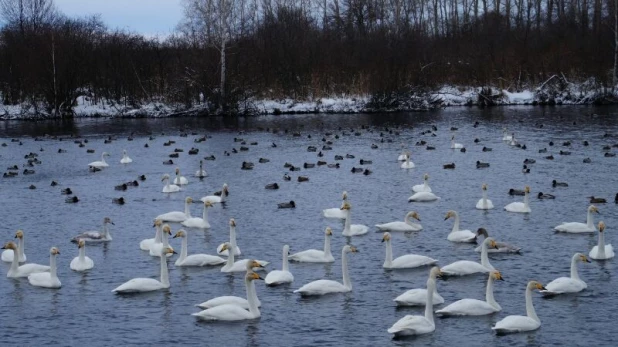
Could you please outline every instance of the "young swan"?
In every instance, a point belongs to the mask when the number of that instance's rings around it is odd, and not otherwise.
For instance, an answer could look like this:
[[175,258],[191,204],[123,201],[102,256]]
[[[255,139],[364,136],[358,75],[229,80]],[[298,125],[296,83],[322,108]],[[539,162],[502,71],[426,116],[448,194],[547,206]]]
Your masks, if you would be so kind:
[[83,271],[88,270],[94,267],[94,263],[93,260],[85,255],[85,246],[86,244],[84,240],[79,240],[78,245],[79,255],[72,260],[70,264],[70,268],[75,271]]

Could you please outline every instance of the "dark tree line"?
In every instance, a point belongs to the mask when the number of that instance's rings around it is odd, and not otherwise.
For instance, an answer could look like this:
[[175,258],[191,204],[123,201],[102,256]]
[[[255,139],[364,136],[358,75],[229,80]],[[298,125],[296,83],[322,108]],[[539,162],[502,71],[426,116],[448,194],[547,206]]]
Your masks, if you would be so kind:
[[615,86],[614,57],[616,0],[184,0],[186,15],[175,34],[162,40],[107,28],[98,17],[68,18],[55,10],[52,0],[0,0],[0,10],[4,24],[0,30],[0,91],[3,105],[27,104],[45,115],[70,115],[78,97],[85,96],[96,102],[105,100],[121,108],[155,101],[185,109],[203,105],[211,112],[244,112],[252,98],[305,98],[340,95],[373,95],[408,92],[416,87],[427,90],[445,84],[468,86],[494,86],[514,90],[536,87],[555,74],[571,81],[582,81],[593,77],[598,88]]

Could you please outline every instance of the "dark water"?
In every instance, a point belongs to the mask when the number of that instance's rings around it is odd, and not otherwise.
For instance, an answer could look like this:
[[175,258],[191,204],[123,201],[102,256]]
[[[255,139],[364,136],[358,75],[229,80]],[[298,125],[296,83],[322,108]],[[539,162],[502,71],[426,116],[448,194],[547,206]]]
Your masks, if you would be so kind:
[[[354,115],[287,116],[237,119],[80,120],[75,122],[0,122],[0,126],[2,170],[14,164],[20,165],[19,177],[0,179],[2,242],[12,240],[16,229],[25,230],[27,261],[48,264],[50,246],[59,246],[58,273],[63,285],[59,290],[34,288],[24,279],[0,278],[0,336],[16,345],[69,345],[190,344],[244,346],[376,346],[421,344],[438,346],[525,345],[613,345],[618,297],[615,260],[579,265],[580,275],[589,288],[578,295],[545,300],[535,293],[534,304],[543,326],[537,331],[498,338],[489,328],[508,314],[525,314],[524,291],[528,279],[546,283],[559,276],[568,276],[571,256],[576,252],[587,253],[596,243],[597,235],[556,235],[551,228],[564,221],[585,221],[588,195],[606,197],[611,203],[597,205],[607,226],[607,243],[614,242],[618,208],[614,203],[618,158],[605,158],[602,145],[618,143],[618,137],[603,138],[604,133],[618,134],[617,109],[582,107],[515,107],[486,109],[453,108],[430,113]],[[208,324],[198,322],[189,314],[199,311],[194,305],[219,295],[245,295],[242,274],[222,274],[218,268],[177,268],[170,262],[170,290],[128,297],[111,294],[111,289],[134,277],[158,277],[159,260],[139,250],[139,241],[153,236],[152,219],[160,213],[182,209],[185,196],[199,198],[220,189],[224,182],[231,188],[228,204],[210,209],[210,231],[189,230],[189,253],[214,253],[216,246],[228,238],[228,218],[236,218],[238,241],[244,255],[271,261],[270,269],[280,268],[281,248],[287,242],[293,251],[323,247],[323,229],[330,224],[334,231],[333,243],[334,265],[290,264],[296,281],[289,287],[267,288],[259,281],[256,288],[262,302],[261,319],[249,322]],[[437,319],[435,333],[409,340],[393,340],[386,330],[405,314],[423,314],[423,308],[397,309],[392,300],[405,290],[425,286],[428,268],[404,271],[383,271],[384,246],[373,224],[401,220],[408,210],[417,210],[425,230],[414,234],[393,234],[394,254],[415,253],[435,257],[442,266],[461,259],[479,260],[473,245],[456,244],[445,240],[453,222],[442,220],[449,209],[460,212],[462,228],[475,230],[483,225],[494,237],[523,247],[524,254],[491,256],[491,262],[507,281],[495,284],[495,296],[504,311],[488,317]],[[341,280],[340,249],[349,241],[361,251],[349,257],[353,292],[303,300],[291,291],[310,281],[322,278]],[[80,231],[98,229],[105,215],[113,219],[111,243],[87,246],[87,254],[95,261],[95,268],[85,274],[72,272],[68,266],[78,249],[68,240]],[[323,134],[329,131],[340,135],[323,159],[333,163],[334,155],[354,154],[357,159],[344,159],[339,170],[322,167],[290,173],[294,181],[283,182],[284,163],[317,162],[316,153],[306,152],[307,145],[321,146]],[[372,226],[369,234],[348,240],[341,235],[342,223],[321,218],[321,209],[339,206],[341,191],[348,190],[353,209],[353,222]],[[438,281],[438,290],[448,303],[464,297],[484,299],[486,275]],[[161,164],[176,147],[186,150],[175,160],[190,182],[182,193],[163,195],[160,177],[175,167]],[[521,188],[531,185],[531,215],[506,213],[501,207],[522,198],[506,195],[509,188]],[[412,185],[421,183],[427,171],[433,190],[442,200],[427,204],[408,203]],[[416,169],[402,170],[396,161],[402,141],[410,145]],[[474,209],[485,181],[496,209],[486,212]],[[110,167],[98,173],[88,173],[87,164],[100,158],[101,151],[111,152]],[[34,175],[22,175],[25,153],[38,152],[41,162]],[[525,151],[506,145],[500,140],[505,125],[529,148]],[[259,142],[248,151],[224,157],[223,152],[238,146],[233,137]],[[85,137],[90,142],[82,149],[68,139],[33,140],[46,134]],[[201,181],[193,177],[200,158],[214,153],[216,160],[205,162],[209,177]],[[113,185],[134,179],[142,173],[149,178],[137,188],[116,192]],[[371,175],[353,174],[349,171],[361,158],[373,160]],[[69,186],[82,201],[67,205],[59,190]],[[468,148],[467,154],[449,150],[451,133]],[[194,144],[195,135],[179,136],[184,131],[212,136],[205,142]],[[118,164],[124,148],[135,161],[126,167]],[[296,210],[277,210],[277,203],[294,199]],[[523,159],[536,158],[529,175],[521,172]],[[557,195],[554,201],[538,201],[534,196],[540,191]],[[438,148],[433,152],[413,145],[422,138]],[[437,138],[419,134],[433,124],[438,127]],[[256,162],[254,171],[240,170],[242,160]],[[570,183],[568,188],[551,188],[552,178]],[[276,191],[265,190],[263,186],[276,181],[282,188]],[[491,162],[488,169],[476,170],[476,160]],[[128,201],[124,206],[112,204],[112,198],[122,196]],[[198,157],[186,154],[193,145],[200,149]],[[297,175],[308,175],[310,182],[296,183]],[[456,170],[441,169],[447,162],[456,162]],[[118,138],[108,145],[102,141],[108,134]],[[399,134],[384,132],[385,127],[398,128]],[[201,215],[201,206],[195,203],[193,215]],[[566,139],[574,143],[569,149],[560,146]],[[177,141],[171,147],[162,146],[169,138]],[[557,155],[560,149],[572,151],[570,156]],[[380,131],[393,143],[381,143]],[[180,240],[171,240],[171,245],[180,251]],[[267,164],[256,163],[261,156],[271,160]],[[538,148],[548,147],[548,154],[538,154]],[[481,152],[482,146],[493,147],[493,152]],[[592,158],[592,164],[582,164],[584,157]],[[354,128],[362,134],[356,137],[348,129]],[[292,131],[301,131],[302,137],[292,137]],[[555,161],[542,159],[553,152]],[[279,128],[277,135],[266,128]],[[3,263],[3,277],[9,266]],[[126,140],[134,131],[134,141]],[[9,139],[20,138],[22,145]]]

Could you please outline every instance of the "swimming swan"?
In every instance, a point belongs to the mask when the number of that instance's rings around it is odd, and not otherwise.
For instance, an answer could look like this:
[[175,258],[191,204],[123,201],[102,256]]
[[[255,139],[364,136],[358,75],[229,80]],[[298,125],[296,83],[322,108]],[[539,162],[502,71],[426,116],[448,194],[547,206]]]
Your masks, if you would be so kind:
[[427,295],[425,307],[425,316],[411,315],[407,315],[400,319],[391,327],[387,331],[396,337],[401,336],[405,336],[425,334],[433,332],[435,329],[433,310],[433,296],[436,289],[436,278],[441,276],[440,268],[436,267],[433,267],[430,272],[427,282]]
[[289,245],[284,245],[282,252],[282,270],[274,270],[269,272],[265,279],[265,284],[268,286],[274,286],[293,282],[294,278],[288,267]]
[[432,191],[431,187],[428,184],[429,175],[427,173],[425,174],[424,175],[424,180],[423,184],[415,185],[412,188],[413,191],[417,193],[420,192],[427,192],[431,193]]
[[120,161],[121,164],[125,164],[132,163],[133,161],[128,155],[126,150],[123,150],[123,156],[121,160]]
[[476,205],[476,209],[484,210],[493,209],[494,207],[492,201],[487,198],[487,184],[483,184],[482,187],[482,198],[478,201]]
[[178,211],[174,211],[162,214],[156,217],[155,219],[159,219],[165,222],[174,222],[179,223],[184,221],[190,218],[192,218],[190,210],[190,207],[194,200],[190,197],[186,197],[185,202],[185,208],[184,212]]
[[[234,255],[241,255],[241,251],[237,245],[235,229],[236,225],[235,221],[232,217],[229,222],[230,229],[229,230],[229,238],[230,248],[234,249]],[[217,254],[227,256],[229,256],[229,250],[225,249],[224,251],[223,247],[225,243],[221,243],[217,248]]]
[[346,212],[346,216],[345,220],[344,229],[342,233],[343,236],[357,236],[362,235],[367,233],[369,229],[366,225],[355,224],[351,224],[351,206],[348,202],[344,202],[341,208],[343,210]]
[[525,193],[523,202],[513,202],[505,206],[504,209],[505,210],[509,212],[520,213],[530,213],[531,211],[530,207],[529,206],[529,199],[530,187],[526,186],[524,190]]
[[436,311],[436,314],[444,316],[462,316],[467,315],[471,316],[486,315],[501,311],[501,307],[494,299],[493,291],[494,281],[497,280],[503,281],[501,274],[496,270],[492,270],[489,274],[486,289],[486,297],[485,301],[467,298],[456,301],[441,309]]
[[455,275],[460,276],[473,274],[478,273],[487,273],[496,269],[489,263],[487,247],[497,248],[496,243],[493,238],[489,237],[484,240],[482,244],[481,257],[481,263],[475,262],[473,261],[461,260],[442,267],[442,272],[447,275]]
[[164,174],[161,180],[163,183],[163,181],[166,182],[162,190],[163,193],[169,193],[178,192],[180,191],[180,187],[178,185],[172,184],[171,185],[169,181],[170,177],[168,174]]
[[79,253],[78,256],[73,259],[70,264],[70,268],[75,271],[83,271],[91,269],[95,266],[93,260],[85,255],[85,244],[86,244],[84,240],[79,240],[78,245],[78,249]]
[[347,253],[356,253],[357,251],[356,247],[348,245],[345,245],[342,250],[342,262],[343,284],[339,282],[331,280],[325,280],[323,279],[314,281],[304,285],[300,288],[294,291],[294,293],[298,293],[302,296],[315,296],[336,293],[350,292],[352,289],[352,285],[349,274],[348,269]]
[[99,169],[107,167],[109,167],[109,164],[105,162],[105,157],[110,155],[106,152],[103,152],[101,156],[101,160],[99,161],[95,161],[88,164],[89,168],[94,168]]
[[578,274],[577,262],[581,262],[590,263],[591,261],[583,254],[579,253],[575,253],[571,260],[570,277],[560,277],[550,282],[545,286],[546,290],[542,290],[539,292],[545,296],[552,296],[567,293],[577,293],[587,288],[587,284],[582,280],[580,278]]
[[[248,310],[249,306],[247,298],[244,298],[236,296],[220,296],[196,305],[198,307],[205,309],[228,304],[235,305]],[[249,260],[246,264],[247,273],[253,272],[253,268],[258,268],[262,266],[256,260]],[[261,303],[254,291],[253,296],[256,303],[259,308]]]
[[61,287],[61,283],[57,276],[56,267],[56,256],[61,253],[58,248],[52,247],[50,250],[50,261],[49,272],[41,272],[33,273],[28,276],[28,280],[30,284],[37,287],[41,287],[55,289]]
[[160,259],[160,280],[156,280],[151,278],[134,278],[113,289],[112,292],[118,294],[122,294],[148,292],[162,289],[166,289],[170,287],[167,265],[167,254],[177,254],[170,246],[162,249],[159,255]]
[[587,210],[587,222],[585,223],[577,222],[573,222],[563,223],[555,227],[554,230],[558,232],[577,233],[589,233],[597,231],[594,225],[593,213],[600,213],[595,205],[590,205]]
[[334,258],[331,253],[331,245],[330,240],[332,236],[332,230],[330,227],[326,227],[325,231],[324,250],[311,249],[303,251],[293,254],[288,257],[289,260],[299,262],[322,263],[327,263],[334,262]]
[[196,318],[208,321],[234,321],[255,319],[260,317],[260,312],[256,301],[257,295],[255,294],[255,288],[252,284],[252,281],[263,278],[253,272],[248,272],[245,276],[245,283],[247,294],[247,298],[249,309],[248,311],[236,305],[226,304],[207,309],[193,314]]
[[213,206],[209,201],[204,202],[203,214],[201,218],[197,217],[190,217],[180,223],[186,227],[193,228],[208,229],[211,227],[208,218],[208,213],[207,209]]
[[108,230],[107,224],[115,225],[109,217],[105,217],[103,221],[103,228],[102,232],[98,231],[87,231],[72,238],[71,242],[76,243],[81,239],[87,242],[107,242],[112,240],[111,235]]
[[409,254],[403,255],[394,259],[393,258],[391,240],[391,235],[389,232],[385,232],[382,239],[382,242],[386,242],[386,253],[385,260],[383,264],[383,268],[390,269],[399,269],[414,268],[422,266],[431,265],[435,264],[438,260],[425,256],[413,254]]
[[179,258],[175,261],[175,266],[211,266],[223,264],[226,260],[218,256],[211,255],[207,254],[197,254],[187,255],[188,251],[188,237],[186,232],[181,229],[172,238],[181,238],[182,240],[181,250]]
[[225,203],[225,199],[229,194],[228,185],[224,182],[221,192],[220,196],[216,195],[211,195],[202,197],[200,200],[203,202],[209,201],[213,204],[218,203]]
[[[243,259],[235,262],[235,257],[232,251],[230,255],[229,255],[225,264],[220,271],[223,272],[239,272],[246,271],[247,267],[247,263],[255,261],[248,259]],[[254,260],[260,265],[257,269],[262,269],[269,264],[269,262],[260,260]],[[230,243],[226,242],[221,250],[229,250],[231,247]],[[256,267],[255,265],[251,268]]]
[[408,198],[408,202],[430,202],[438,200],[440,198],[431,192],[417,192]]
[[195,176],[199,178],[203,178],[207,177],[206,169],[205,171],[203,168],[203,162],[204,161],[200,160],[200,165],[199,170],[196,171]]
[[447,238],[447,240],[454,242],[466,242],[464,243],[472,242],[476,242],[476,234],[469,230],[460,230],[460,221],[458,213],[450,209],[447,213],[444,219],[445,221],[454,216],[455,221],[452,229]]
[[[21,263],[26,262],[27,258],[25,254],[24,253],[24,244],[25,246],[24,239],[23,240],[24,235],[22,230],[17,230],[15,236],[18,240],[19,255],[18,260]],[[14,254],[13,250],[9,249],[3,251],[1,256],[1,260],[5,262],[12,262]]]
[[[150,256],[159,257],[161,254],[162,250],[169,247],[169,240],[168,238],[171,234],[171,230],[170,225],[166,224],[162,227],[161,236],[161,241],[160,243],[156,243],[152,245],[149,251]],[[166,256],[169,257],[173,254],[171,253],[166,253]]]
[[420,218],[417,212],[413,211],[409,211],[405,216],[403,222],[399,221],[391,222],[383,224],[377,224],[375,225],[379,230],[384,231],[401,231],[405,232],[410,231],[418,231],[422,230],[421,224],[415,223],[410,221],[410,217],[420,221]]
[[537,330],[541,324],[540,320],[536,314],[532,301],[532,290],[536,289],[541,290],[547,289],[540,283],[536,281],[531,281],[527,283],[525,295],[527,316],[515,315],[511,315],[504,318],[495,324],[492,330],[499,334],[505,334]]
[[405,161],[401,164],[401,168],[404,169],[411,169],[415,167],[415,164],[410,160],[410,156],[411,156],[410,152],[407,152]]
[[[330,209],[325,209],[322,211],[323,215],[326,218],[339,219],[345,219],[346,217],[346,212],[340,208],[328,208]],[[345,190],[342,194],[342,199],[344,203],[348,201],[348,194]]]
[[179,185],[186,185],[188,184],[188,180],[183,176],[180,175],[180,169],[176,167],[175,172],[176,176],[173,182],[174,184]]
[[598,260],[610,259],[614,257],[614,253],[613,248],[611,244],[605,244],[605,239],[604,235],[605,227],[605,223],[600,221],[598,225],[599,229],[598,245],[593,247],[589,253],[590,258]]
[[453,135],[451,139],[451,144],[450,148],[453,149],[461,149],[465,147],[460,143],[456,143],[455,140],[455,136]]
[[158,243],[162,243],[161,234],[161,232],[162,220],[158,219],[155,219],[153,227],[156,227],[155,238],[151,238],[145,239],[140,242],[140,249],[144,251],[149,251],[154,244]]
[[403,142],[401,145],[401,153],[398,157],[398,161],[405,161],[408,155],[408,151],[406,150],[405,145]]
[[[7,273],[7,277],[11,278],[15,278],[26,277],[33,273],[46,272],[50,271],[50,267],[45,265],[41,265],[32,263],[26,264],[20,266],[18,260],[15,256]],[[1,249],[10,249],[15,252],[19,253],[18,246],[12,242],[7,242]]]

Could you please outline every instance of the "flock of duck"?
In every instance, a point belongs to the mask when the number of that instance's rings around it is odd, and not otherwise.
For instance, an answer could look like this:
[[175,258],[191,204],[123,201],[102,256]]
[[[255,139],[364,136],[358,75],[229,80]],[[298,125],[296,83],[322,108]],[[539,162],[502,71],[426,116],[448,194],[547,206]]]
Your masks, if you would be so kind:
[[[489,253],[520,253],[519,247],[493,239],[485,228],[480,228],[475,232],[460,228],[460,216],[455,210],[446,212],[444,220],[454,219],[453,228],[446,238],[450,242],[475,243],[482,237],[482,243],[474,250],[480,253],[480,261],[462,260],[440,267],[436,266],[438,260],[423,255],[409,254],[393,257],[391,233],[416,232],[423,230],[418,212],[412,211],[405,214],[403,221],[395,221],[374,225],[382,233],[382,241],[385,245],[384,269],[395,270],[430,266],[426,287],[411,289],[393,299],[398,306],[425,306],[425,315],[407,315],[396,321],[387,331],[395,336],[418,335],[435,331],[434,314],[442,316],[473,316],[493,314],[503,310],[493,296],[494,282],[503,280],[502,274],[490,264]],[[242,254],[236,240],[236,222],[232,217],[229,221],[229,241],[218,245],[215,254],[188,254],[188,239],[190,232],[181,228],[172,237],[181,239],[181,250],[174,266],[220,266],[220,272],[243,272],[247,298],[232,296],[220,296],[195,305],[203,310],[191,314],[202,321],[233,321],[260,318],[260,305],[254,281],[263,279],[268,287],[293,283],[294,279],[288,262],[332,263],[336,260],[331,251],[333,231],[329,226],[324,229],[324,249],[310,249],[290,254],[289,244],[282,247],[282,270],[271,270],[264,278],[259,274],[270,262],[254,259],[235,260]],[[598,243],[586,254],[575,252],[571,260],[570,276],[558,278],[544,285],[537,281],[529,281],[525,287],[526,316],[510,315],[497,322],[492,328],[498,334],[537,330],[541,323],[534,309],[531,292],[535,290],[546,296],[576,293],[586,289],[587,285],[578,275],[577,263],[593,260],[603,261],[614,257],[613,246],[605,242],[605,224],[601,222],[595,227],[593,214],[600,212],[595,205],[589,205],[586,222],[563,223],[554,227],[556,232],[582,234],[598,232]],[[183,211],[171,211],[154,217],[155,236],[138,242],[140,249],[160,259],[160,278],[135,278],[117,286],[112,292],[118,294],[140,293],[170,288],[167,259],[177,253],[170,245],[168,240],[172,233],[170,224],[176,223],[187,229],[209,229],[208,210],[219,204],[225,204],[229,191],[228,184],[223,184],[221,191],[198,199],[203,207],[202,217],[191,216],[192,197],[185,197]],[[26,262],[24,231],[18,230],[15,234],[18,243],[8,242],[3,245],[2,261],[12,263],[6,276],[12,278],[27,278],[32,286],[56,289],[62,287],[56,271],[56,257],[61,253],[57,247],[50,248],[50,266]],[[487,283],[485,300],[469,298],[458,300],[434,312],[434,306],[446,303],[437,290],[437,278],[445,276],[465,276],[475,274],[486,274]],[[346,244],[341,250],[342,282],[322,279],[307,283],[293,290],[301,296],[316,296],[353,291],[352,283],[348,269],[348,256],[359,251],[354,245]],[[96,264],[86,254],[86,244],[113,241],[108,227],[115,224],[109,217],[104,217],[101,230],[84,232],[70,239],[78,246],[78,254],[70,263],[71,270],[79,272],[92,269]],[[352,204],[348,192],[343,192],[341,206],[322,210],[323,217],[344,221],[342,236],[351,237],[367,234],[371,228],[365,225],[351,223]],[[429,174],[424,174],[422,183],[412,186],[413,193],[407,201],[424,203],[439,200],[429,185]],[[176,168],[174,180],[167,174],[162,176],[163,187],[161,192],[167,194],[182,192],[189,181]],[[511,189],[510,195],[523,195],[523,201],[509,203],[502,209],[512,213],[532,213],[529,202],[530,186],[520,190]],[[488,184],[481,184],[481,196],[475,207],[480,210],[490,210],[496,208],[488,196]],[[105,159],[110,155],[103,151],[101,160],[87,164],[90,171],[97,172],[110,167]],[[409,151],[404,149],[398,158],[402,169],[415,168]],[[509,145],[519,145],[513,135],[508,135],[505,130],[502,140]],[[201,179],[207,176],[201,160],[194,177]],[[125,150],[120,163],[127,166],[133,162]],[[452,136],[450,149],[465,150]],[[295,201],[279,204],[279,208],[295,208]],[[268,184],[265,189],[278,189],[278,184]],[[552,198],[539,192],[538,199]],[[453,169],[455,164],[446,164],[444,169]],[[591,197],[591,202],[601,203],[605,202]],[[243,162],[243,170],[253,166]],[[553,181],[554,186],[567,183]]]

